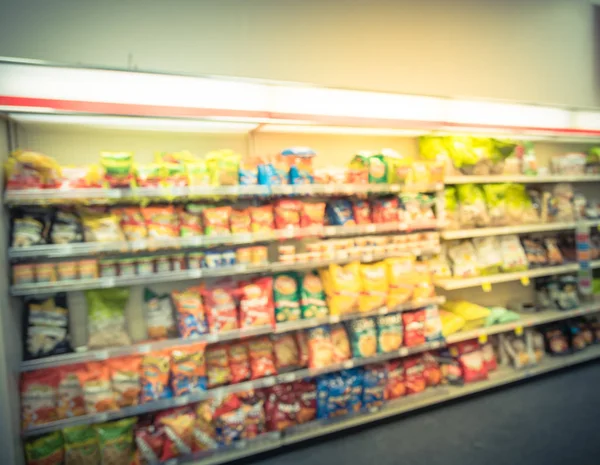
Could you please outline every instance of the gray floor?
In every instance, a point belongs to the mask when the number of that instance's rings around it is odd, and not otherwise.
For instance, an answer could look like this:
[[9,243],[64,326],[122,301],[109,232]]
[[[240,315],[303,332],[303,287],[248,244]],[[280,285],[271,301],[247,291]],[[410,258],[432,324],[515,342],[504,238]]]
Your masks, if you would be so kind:
[[331,437],[326,440],[285,451],[252,462],[261,465],[333,465],[352,464],[387,465],[484,465],[550,464],[573,465],[600,464],[600,361],[555,373],[514,386],[508,387],[385,423]]

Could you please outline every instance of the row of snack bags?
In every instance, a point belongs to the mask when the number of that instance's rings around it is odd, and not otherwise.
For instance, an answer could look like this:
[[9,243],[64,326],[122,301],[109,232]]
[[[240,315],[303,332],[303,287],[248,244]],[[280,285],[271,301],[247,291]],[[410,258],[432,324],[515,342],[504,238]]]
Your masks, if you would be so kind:
[[190,203],[183,205],[162,205],[111,207],[80,207],[76,209],[51,209],[36,207],[27,207],[13,210],[12,221],[11,246],[17,248],[45,244],[63,244],[85,242],[106,242],[137,241],[147,239],[156,240],[205,235],[210,236],[251,233],[265,233],[292,228],[307,228],[315,226],[336,225],[373,224],[403,222],[411,224],[429,224],[435,220],[432,197],[419,194],[401,194],[400,197],[380,198],[369,201],[361,200],[334,199],[327,202],[311,202],[298,199],[279,199],[272,203],[255,206],[228,205],[218,206]]
[[535,189],[528,189],[522,184],[465,184],[454,187],[445,187],[445,199],[447,228],[452,229],[554,222],[572,222],[579,218],[585,218],[593,214],[592,205],[581,195],[575,196],[571,184],[554,184],[551,191]]
[[565,263],[564,255],[571,256],[569,249],[561,250],[563,243],[554,238],[549,237],[541,238],[521,238],[515,234],[505,236],[491,236],[451,242],[446,245],[444,252],[435,261],[436,277],[455,277],[464,278],[485,275],[491,275],[506,272],[524,271],[530,268],[561,265]]
[[177,397],[227,384],[233,384],[302,368],[325,368],[353,358],[363,358],[396,351],[402,346],[412,347],[441,339],[441,326],[436,306],[427,309],[354,320],[346,324],[326,325],[304,331],[257,337],[225,344],[214,344],[207,347],[205,343],[194,343],[141,355],[114,358],[104,362],[98,362],[32,371],[23,373],[21,387],[23,429],[69,417],[97,413],[173,397]]

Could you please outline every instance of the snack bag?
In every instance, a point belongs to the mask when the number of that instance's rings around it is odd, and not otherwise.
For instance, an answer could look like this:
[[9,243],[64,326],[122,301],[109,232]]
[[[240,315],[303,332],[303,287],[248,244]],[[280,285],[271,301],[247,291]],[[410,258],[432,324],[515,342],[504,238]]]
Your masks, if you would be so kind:
[[169,389],[170,355],[169,351],[158,351],[145,355],[142,360],[141,371],[141,391],[140,402],[144,403],[170,397],[171,393]]
[[299,228],[301,223],[301,214],[303,210],[303,204],[300,200],[294,199],[277,199],[274,205],[274,213],[275,227],[278,229]]
[[179,218],[180,232],[181,237],[199,236],[203,234],[202,212],[205,206],[189,203],[177,209]]
[[443,339],[442,332],[442,324],[437,306],[433,305],[425,308],[424,334],[427,342],[437,341]]
[[425,335],[425,310],[419,310],[415,311],[401,313],[404,327],[404,345],[408,347],[412,347],[424,344],[426,343]]
[[325,212],[326,204],[322,202],[316,203],[303,202],[302,207],[300,219],[300,225],[302,228],[316,226],[323,226],[325,219]]
[[212,388],[218,386],[231,382],[232,378],[231,370],[229,364],[228,355],[226,347],[222,345],[210,345],[206,351],[206,368],[208,379],[208,388]]
[[133,152],[100,152],[100,163],[105,173],[104,177],[112,188],[117,188],[130,187],[134,177]]
[[251,233],[251,217],[250,213],[248,209],[232,209],[231,214],[229,218],[230,228],[231,233],[235,234],[240,233]]
[[212,334],[238,329],[238,321],[237,306],[234,297],[235,290],[233,286],[227,283],[217,287],[207,287],[202,289],[209,327]]
[[340,322],[331,326],[330,328],[331,340],[333,348],[333,363],[340,363],[349,359],[352,357],[352,351],[351,346],[346,329]]
[[326,207],[326,212],[329,222],[329,224],[342,226],[349,225],[355,225],[356,223],[353,214],[352,204],[349,200],[343,199],[336,200],[329,201]]
[[100,451],[98,446],[98,442],[94,428],[88,425],[77,426],[69,427],[62,430],[64,442],[65,465],[101,465],[100,460]]
[[328,326],[324,325],[308,330],[307,332],[309,359],[308,366],[311,368],[317,369],[326,367],[334,363],[334,355],[333,344],[331,338],[331,334]]
[[402,360],[394,360],[386,363],[387,377],[385,399],[388,400],[392,400],[403,396],[406,394],[406,390],[404,376],[404,368]]
[[121,208],[112,208],[111,213],[120,219],[121,228],[126,240],[131,242],[145,239],[148,235],[145,219],[139,207],[123,207]]
[[316,152],[312,149],[308,147],[293,147],[283,150],[281,153],[282,160],[286,162],[289,167],[289,171],[290,183],[295,185],[302,184],[310,184],[314,182],[313,175],[312,159],[316,156]]
[[426,381],[424,371],[424,365],[420,356],[414,356],[403,359],[403,365],[405,376],[406,395],[419,393],[425,390],[426,386]]
[[119,408],[117,404],[115,396],[112,389],[111,380],[111,373],[108,365],[101,362],[92,362],[85,364],[85,368],[76,373],[82,385],[86,414],[92,414],[115,410]]
[[198,403],[195,410],[196,416],[196,420],[194,426],[194,445],[193,450],[200,451],[214,449],[218,447],[216,440],[216,433],[213,421],[213,412],[212,400],[207,400]]
[[308,366],[310,356],[309,353],[309,349],[307,333],[304,331],[296,331],[294,334],[298,349],[299,357],[299,364],[302,368]]
[[16,210],[12,216],[12,235],[11,246],[16,248],[19,247],[29,247],[37,245],[42,245],[48,243],[48,235],[50,224],[50,213],[47,209],[35,208],[25,208]]
[[176,337],[177,331],[173,315],[173,311],[171,301],[169,295],[164,295],[160,296],[149,289],[145,287],[144,292],[145,313],[147,325],[148,337],[152,340],[158,340]]
[[131,417],[112,422],[94,425],[93,428],[95,429],[98,440],[101,458],[100,462],[102,465],[113,464],[129,464],[134,452],[133,429],[137,421],[137,417]]
[[398,313],[390,313],[392,314],[378,316],[376,321],[377,325],[377,341],[379,353],[386,353],[396,351],[401,347],[403,340],[403,335],[402,316]]
[[24,351],[24,355],[27,360],[65,353],[71,351],[69,332],[69,313],[67,307],[66,294],[60,293],[52,297],[43,299],[29,298],[25,300],[26,306],[26,335]]
[[135,444],[137,451],[137,456],[131,465],[151,465],[159,463],[164,447],[166,437],[162,426],[157,427],[153,425],[138,427],[135,430]]
[[206,390],[207,381],[206,377],[205,356],[206,343],[198,343],[179,347],[172,350],[171,355],[171,387],[174,396],[181,396],[202,390]]
[[300,367],[299,352],[298,347],[293,333],[276,334],[272,336],[275,359],[276,370],[279,372]]
[[81,209],[80,214],[81,219],[84,230],[84,238],[85,242],[120,242],[125,240],[125,236],[122,231],[119,218],[116,214],[107,211],[103,208],[88,208],[86,209]]
[[387,183],[388,173],[388,167],[386,157],[384,154],[376,154],[368,156],[369,183]]
[[186,173],[185,165],[178,163],[171,163],[167,162],[162,164],[161,171],[164,177],[163,185],[167,187],[182,187],[187,186],[188,181],[188,177]]
[[385,365],[381,365],[367,365],[364,370],[363,377],[363,390],[362,403],[363,407],[369,410],[380,408],[382,406],[385,399],[386,381],[386,374]]
[[452,264],[453,276],[463,278],[475,276],[479,274],[477,259],[477,252],[473,244],[470,240],[469,240],[450,245],[448,248],[448,256]]
[[59,369],[58,399],[57,404],[57,418],[60,420],[86,414],[82,386],[76,372],[84,368],[84,365],[78,364],[76,365],[67,365]]
[[277,374],[273,352],[273,346],[270,339],[266,336],[253,339],[248,342],[251,372],[251,379],[256,379]]
[[59,381],[59,371],[55,369],[47,369],[28,372],[23,373],[21,380],[21,399],[22,429],[26,430],[31,427],[55,421],[58,419],[57,410],[57,392]]
[[503,259],[500,250],[499,242],[497,238],[493,236],[489,237],[477,238],[473,238],[473,244],[475,248],[478,270],[481,275],[490,275],[499,273],[501,268]]
[[251,282],[242,284],[239,290],[241,295],[240,300],[240,328],[244,328],[271,325],[275,325],[274,304],[272,299],[273,293],[273,277],[265,277],[256,279]]
[[389,258],[385,260],[389,286],[387,305],[388,309],[393,309],[410,301],[413,297],[415,286],[411,283],[415,280],[408,279],[413,272],[415,260],[414,256],[399,258]]
[[140,356],[130,356],[128,357],[122,357],[111,359],[107,362],[111,375],[112,390],[118,407],[120,408],[138,405],[141,390],[140,383],[140,378],[141,364],[142,360]]
[[160,187],[162,180],[162,169],[161,165],[156,163],[150,164],[135,164],[134,167],[135,175],[135,179],[137,187],[148,188],[156,188]]
[[74,212],[66,210],[57,210],[54,215],[50,229],[49,234],[50,243],[55,244],[63,244],[78,243],[83,241],[83,228],[79,216]]
[[59,430],[35,439],[29,440],[25,443],[25,454],[27,462],[27,465],[63,465],[64,463],[63,436]]
[[88,310],[88,349],[94,349],[118,346],[131,345],[131,340],[126,330],[125,309],[129,296],[129,288],[115,288],[113,289],[91,290],[85,292]]
[[193,287],[183,291],[172,291],[171,296],[176,310],[177,318],[177,323],[180,334],[182,338],[190,338],[199,336],[208,333],[208,326],[206,322],[206,317],[199,287]]
[[358,309],[359,298],[362,287],[360,276],[360,263],[354,262],[344,266],[334,264],[325,269],[321,269],[320,273],[323,284],[328,297],[328,304],[331,315],[339,315],[351,313]]
[[238,341],[228,345],[228,354],[229,366],[231,374],[231,382],[234,384],[242,382],[250,379],[250,362],[247,345],[245,341]]
[[300,281],[300,300],[302,316],[303,319],[316,318],[322,318],[327,316],[329,312],[324,291],[320,277],[314,270],[301,276]]
[[370,317],[353,320],[349,324],[349,332],[352,344],[353,357],[360,358],[371,357],[377,354],[377,335],[375,319]]
[[170,205],[166,206],[154,206],[142,207],[141,211],[146,223],[149,238],[157,240],[174,238],[180,236],[179,223],[179,218],[174,206]]
[[370,312],[386,305],[388,298],[388,285],[386,265],[384,262],[370,264],[360,264],[360,273],[362,285],[362,291],[359,298],[359,311],[364,312]]
[[372,209],[371,216],[373,223],[390,223],[397,222],[399,219],[398,211],[399,207],[399,203],[397,198],[393,197],[391,198],[380,198],[372,200]]
[[279,274],[274,276],[273,285],[273,291],[275,310],[275,318],[277,322],[294,321],[301,318],[300,298],[299,294],[298,283],[296,275],[291,273]]
[[229,206],[206,208],[202,211],[202,219],[204,226],[204,231],[205,235],[209,236],[226,235],[230,234],[230,219],[232,212],[232,208]]
[[252,222],[251,226],[252,232],[257,233],[270,233],[274,231],[275,227],[273,207],[270,205],[266,205],[258,207],[250,207],[249,210]]
[[371,206],[367,200],[357,200],[353,202],[352,207],[353,214],[356,224],[372,224],[371,211]]
[[206,155],[206,162],[212,185],[219,186],[238,185],[239,181],[239,168],[241,159],[240,155],[231,150],[221,150],[210,152]]
[[156,422],[164,428],[165,440],[163,447],[162,454],[160,458],[162,462],[170,460],[183,455],[190,455],[193,450],[194,438],[193,440],[195,419],[193,412],[175,411],[161,416]]

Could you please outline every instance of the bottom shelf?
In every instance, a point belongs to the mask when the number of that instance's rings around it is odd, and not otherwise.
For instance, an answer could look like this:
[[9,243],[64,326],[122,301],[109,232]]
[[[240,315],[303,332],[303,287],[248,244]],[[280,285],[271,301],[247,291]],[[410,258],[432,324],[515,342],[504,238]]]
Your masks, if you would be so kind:
[[536,366],[517,370],[507,367],[501,367],[490,375],[488,380],[482,381],[461,386],[447,386],[427,389],[424,393],[399,399],[386,404],[379,410],[369,413],[363,413],[332,420],[319,420],[292,428],[286,431],[281,435],[270,433],[262,438],[238,445],[234,448],[215,452],[211,456],[190,461],[181,461],[172,463],[185,463],[191,465],[214,465],[224,463],[276,449],[285,446],[394,416],[408,413],[420,409],[449,401],[520,381],[528,378],[600,358],[600,345],[590,347],[576,354],[558,357],[546,356],[543,362]]

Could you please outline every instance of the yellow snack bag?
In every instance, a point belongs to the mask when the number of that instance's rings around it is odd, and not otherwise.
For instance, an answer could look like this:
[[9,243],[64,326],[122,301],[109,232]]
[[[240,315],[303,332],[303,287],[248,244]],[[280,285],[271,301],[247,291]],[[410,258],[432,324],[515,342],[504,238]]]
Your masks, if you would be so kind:
[[360,293],[362,289],[360,275],[360,263],[354,262],[344,266],[336,265],[330,265],[328,269],[321,270],[321,277],[328,299],[328,303],[331,315],[339,315],[353,312],[357,310]]
[[388,280],[386,266],[385,262],[370,264],[364,264],[360,265],[360,274],[362,285],[362,291],[359,298],[359,311],[364,312],[373,311],[386,305],[388,296]]
[[442,326],[442,333],[444,337],[446,337],[459,331],[465,326],[465,320],[461,317],[451,312],[439,309],[439,314]]
[[489,316],[490,312],[487,308],[483,307],[467,301],[462,300],[460,301],[448,301],[443,306],[444,309],[462,318],[465,322],[463,329],[472,329],[483,326],[487,317]]
[[414,280],[411,276],[414,270],[415,256],[406,256],[408,257],[386,259],[385,262],[389,287],[387,305],[389,309],[393,309],[398,306],[404,304],[412,299],[415,286]]

